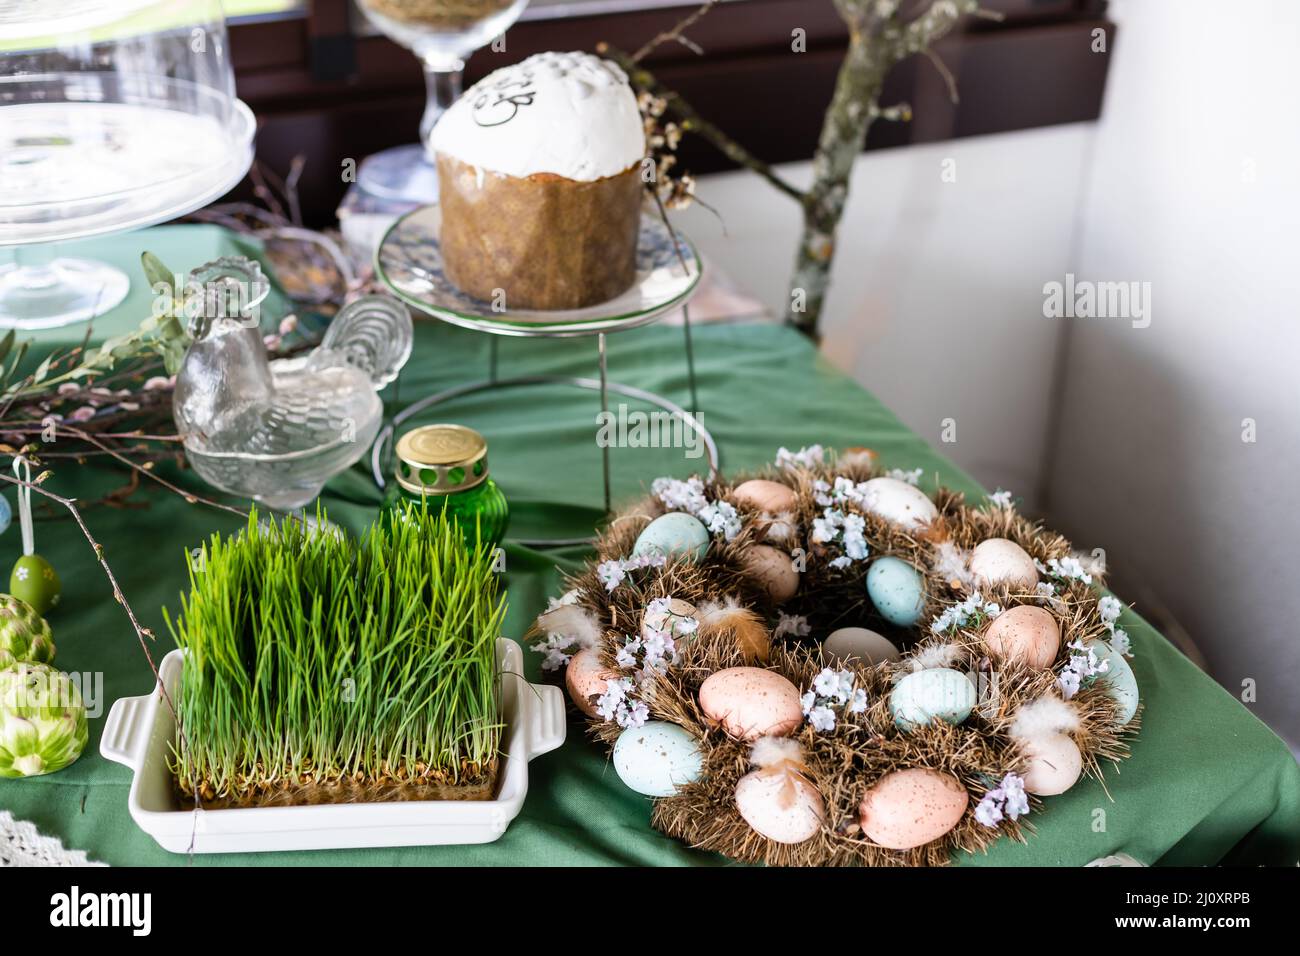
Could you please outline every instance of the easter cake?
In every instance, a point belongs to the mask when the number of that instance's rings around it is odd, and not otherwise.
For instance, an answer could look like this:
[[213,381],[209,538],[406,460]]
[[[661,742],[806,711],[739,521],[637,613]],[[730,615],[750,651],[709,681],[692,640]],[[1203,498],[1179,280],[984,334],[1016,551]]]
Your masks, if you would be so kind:
[[502,308],[554,310],[583,308],[611,299],[630,287],[634,279],[642,197],[641,162],[647,152],[643,122],[626,75],[615,64],[585,53],[542,53],[493,73],[470,89],[440,120],[431,137],[438,168],[441,214],[440,243],[447,278],[463,292]]

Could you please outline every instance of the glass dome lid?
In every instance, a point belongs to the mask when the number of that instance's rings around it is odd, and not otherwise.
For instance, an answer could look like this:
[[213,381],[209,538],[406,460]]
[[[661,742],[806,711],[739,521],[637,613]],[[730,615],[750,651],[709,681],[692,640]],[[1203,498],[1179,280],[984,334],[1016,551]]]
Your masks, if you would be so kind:
[[[218,198],[241,180],[251,164],[255,122],[249,109],[236,98],[222,6],[215,0],[0,0],[0,246],[60,241],[140,227],[175,218]],[[14,272],[31,272],[23,266],[0,271],[0,326],[46,327],[89,317],[56,303]],[[100,287],[96,314],[107,310],[109,295]],[[47,266],[42,266],[41,288],[52,285]],[[84,285],[93,281],[84,274],[63,276]]]

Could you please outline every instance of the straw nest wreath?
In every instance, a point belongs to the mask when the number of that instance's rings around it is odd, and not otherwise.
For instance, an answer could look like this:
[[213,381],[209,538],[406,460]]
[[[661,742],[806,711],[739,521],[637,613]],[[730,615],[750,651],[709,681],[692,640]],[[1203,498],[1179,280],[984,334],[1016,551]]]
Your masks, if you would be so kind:
[[[1069,541],[1018,514],[1000,495],[973,507],[948,489],[927,497],[911,483],[884,474],[868,448],[834,454],[815,447],[792,454],[782,450],[775,465],[740,481],[658,479],[650,496],[618,514],[597,543],[597,555],[535,623],[532,634],[549,670],[564,668],[570,695],[594,738],[610,747],[621,779],[655,798],[652,825],[671,836],[740,861],[785,865],[942,865],[957,851],[982,851],[1002,835],[1024,843],[1043,796],[1064,791],[1080,776],[1101,777],[1101,761],[1121,761],[1138,726],[1136,685],[1126,662],[1127,636],[1114,625],[1120,605],[1100,591],[1100,572],[1073,555]],[[921,595],[894,620],[916,618],[909,626],[890,622],[866,587],[868,570],[887,558],[914,568]],[[844,627],[876,631],[864,651],[821,642]],[[963,686],[951,682],[955,670],[976,694],[971,711],[962,714]],[[705,527],[704,544],[679,532],[692,527],[685,514]],[[793,595],[788,572],[772,564],[774,550],[796,573]],[[993,562],[977,558],[976,546],[992,539]],[[1017,608],[1004,624],[1027,617],[1029,630],[994,625]]]

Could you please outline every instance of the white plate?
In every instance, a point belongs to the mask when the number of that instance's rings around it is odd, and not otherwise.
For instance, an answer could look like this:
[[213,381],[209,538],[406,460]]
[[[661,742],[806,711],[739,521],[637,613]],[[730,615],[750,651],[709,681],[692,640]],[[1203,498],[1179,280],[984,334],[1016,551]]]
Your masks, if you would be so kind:
[[[167,758],[175,730],[174,718],[159,693],[117,700],[109,712],[100,745],[101,755],[135,771],[128,798],[129,811],[136,824],[171,853],[219,853],[485,843],[497,840],[521,810],[528,788],[528,760],[558,748],[565,739],[566,718],[563,692],[554,686],[528,684],[522,677],[523,657],[518,643],[501,637],[497,642],[504,724],[498,788],[494,799],[485,801],[421,801],[211,810],[186,808],[175,795]],[[175,649],[162,660],[159,676],[172,695],[180,678],[183,652]]]

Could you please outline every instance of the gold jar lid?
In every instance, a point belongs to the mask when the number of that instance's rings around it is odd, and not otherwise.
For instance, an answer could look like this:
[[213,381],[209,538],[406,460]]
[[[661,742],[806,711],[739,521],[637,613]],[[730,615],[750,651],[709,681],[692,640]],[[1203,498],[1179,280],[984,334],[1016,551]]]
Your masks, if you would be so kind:
[[396,478],[402,488],[415,494],[444,495],[466,490],[483,482],[488,476],[486,441],[479,433],[467,427],[453,424],[434,424],[413,429],[402,435],[396,446],[397,465]]

